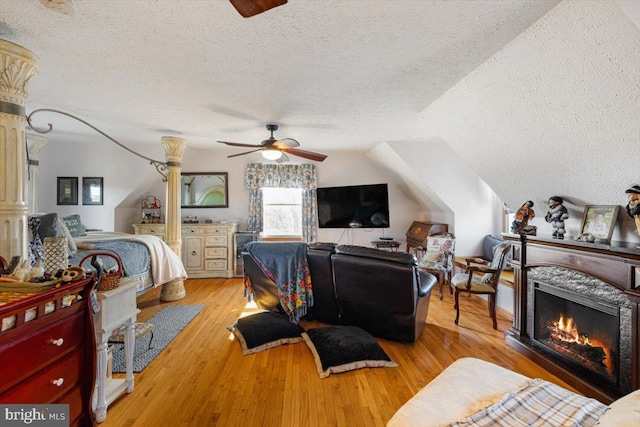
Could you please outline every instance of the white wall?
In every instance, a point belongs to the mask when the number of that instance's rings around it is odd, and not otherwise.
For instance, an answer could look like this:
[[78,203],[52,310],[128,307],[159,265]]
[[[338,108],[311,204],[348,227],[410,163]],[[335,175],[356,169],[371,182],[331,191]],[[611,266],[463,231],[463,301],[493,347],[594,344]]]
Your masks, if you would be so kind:
[[[162,178],[148,162],[130,154],[108,141],[97,138],[84,144],[65,143],[58,140],[49,141],[41,156],[40,209],[45,212],[57,212],[63,215],[79,213],[86,226],[111,231],[133,232],[131,224],[140,221],[140,202],[146,195],[153,195],[159,198],[163,205],[166,199],[165,188]],[[404,194],[395,177],[383,170],[365,156],[363,152],[327,152],[328,157],[323,163],[317,163],[319,186],[330,186],[383,183],[389,183],[390,219],[390,229],[318,229],[318,240],[322,241],[369,246],[371,241],[383,235],[390,236],[404,242],[406,230],[422,209],[420,205]],[[249,191],[244,188],[244,175],[247,163],[263,161],[259,153],[228,159],[227,155],[239,152],[231,149],[202,150],[190,148],[187,141],[182,167],[184,172],[229,172],[229,208],[182,209],[182,216],[194,215],[201,219],[211,219],[215,221],[239,219],[239,230],[246,230],[247,224]],[[78,206],[57,206],[55,202],[55,184],[57,176],[104,176],[105,193],[103,206],[82,206],[81,197]],[[131,146],[134,150],[158,160],[164,160],[164,152],[159,141],[157,146]]]
[[[483,236],[490,234],[497,236],[501,233],[501,202],[491,188],[470,168],[469,163],[443,141],[438,139],[432,139],[428,141],[407,141],[381,143],[371,154],[376,156],[379,162],[386,163],[391,167],[412,171],[415,186],[423,191],[431,202],[426,205],[430,210],[432,220],[443,214],[451,213],[454,221],[448,221],[450,231],[456,234],[456,255],[465,256],[481,254]],[[390,159],[394,159],[395,164],[389,163]]]
[[[571,217],[567,224],[568,237],[577,237],[585,205],[626,205],[625,189],[640,182],[640,31],[613,1],[564,1],[447,92],[424,111],[425,123],[431,134],[437,135],[468,161],[471,166],[514,211],[527,200],[534,200],[538,217],[531,223],[538,226],[539,234],[550,233],[552,227],[543,220],[547,199],[555,194],[564,197]],[[613,240],[639,241],[632,219],[621,213]]]

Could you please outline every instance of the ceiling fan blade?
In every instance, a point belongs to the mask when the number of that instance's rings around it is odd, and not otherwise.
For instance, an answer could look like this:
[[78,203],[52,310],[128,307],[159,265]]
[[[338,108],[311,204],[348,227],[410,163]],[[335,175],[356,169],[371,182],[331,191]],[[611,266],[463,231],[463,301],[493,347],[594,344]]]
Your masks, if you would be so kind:
[[284,148],[280,150],[286,153],[305,158],[312,160],[321,162],[325,160],[327,156],[322,154],[291,148]]
[[222,143],[230,146],[243,147],[253,148],[257,147],[261,147],[261,145],[255,144],[249,144],[232,142],[224,141],[217,141],[218,143]]
[[240,156],[252,153],[257,151],[261,151],[263,149],[261,148],[257,148],[259,149],[251,150],[246,152],[230,155],[227,156],[227,158],[237,157]]
[[290,158],[283,152],[281,152],[281,158],[280,156],[277,160],[276,158],[276,163],[280,163],[289,162],[290,160]]
[[285,139],[278,140],[273,143],[273,146],[279,149],[286,148],[292,148],[300,146],[300,144],[295,139],[289,138],[283,138]]
[[246,18],[251,17],[264,12],[272,8],[286,4],[288,0],[229,0],[235,8],[242,16]]

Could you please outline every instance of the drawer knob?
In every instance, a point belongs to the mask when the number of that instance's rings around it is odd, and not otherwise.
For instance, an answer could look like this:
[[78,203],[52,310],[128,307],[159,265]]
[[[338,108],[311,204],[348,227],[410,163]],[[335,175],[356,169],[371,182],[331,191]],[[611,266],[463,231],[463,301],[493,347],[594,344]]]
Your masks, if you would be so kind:
[[53,344],[59,347],[63,345],[64,341],[64,339],[62,338],[60,338],[52,341]]
[[57,379],[52,381],[52,383],[58,387],[62,386],[64,382],[64,379],[61,377]]
[[191,255],[195,256],[196,255],[196,251],[192,251],[191,254]]

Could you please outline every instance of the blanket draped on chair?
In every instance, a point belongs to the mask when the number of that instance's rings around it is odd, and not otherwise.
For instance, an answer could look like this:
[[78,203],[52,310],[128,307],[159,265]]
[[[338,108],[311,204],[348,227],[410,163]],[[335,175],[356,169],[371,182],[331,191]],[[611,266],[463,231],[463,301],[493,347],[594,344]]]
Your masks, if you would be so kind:
[[[277,285],[280,302],[282,307],[292,323],[297,323],[306,314],[309,307],[313,306],[312,284],[306,254],[306,244],[299,242],[251,242],[245,245],[245,249],[260,267],[266,276]],[[246,273],[244,277],[245,289],[245,296],[251,300],[253,296],[253,291],[250,279]]]

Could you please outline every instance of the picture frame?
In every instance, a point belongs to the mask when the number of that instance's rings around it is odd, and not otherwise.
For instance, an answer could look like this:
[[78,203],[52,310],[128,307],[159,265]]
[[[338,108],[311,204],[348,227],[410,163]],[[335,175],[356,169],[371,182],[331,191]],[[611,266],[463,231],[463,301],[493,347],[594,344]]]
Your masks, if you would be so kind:
[[57,177],[57,205],[78,205],[78,177]]
[[611,237],[617,221],[619,206],[617,205],[587,205],[585,208],[580,229],[580,236],[587,233],[592,234],[595,238],[597,242],[610,242]]
[[181,175],[181,180],[180,199],[182,208],[226,208],[229,206],[228,195],[228,172],[183,172]]
[[103,177],[83,177],[83,205],[103,205]]

